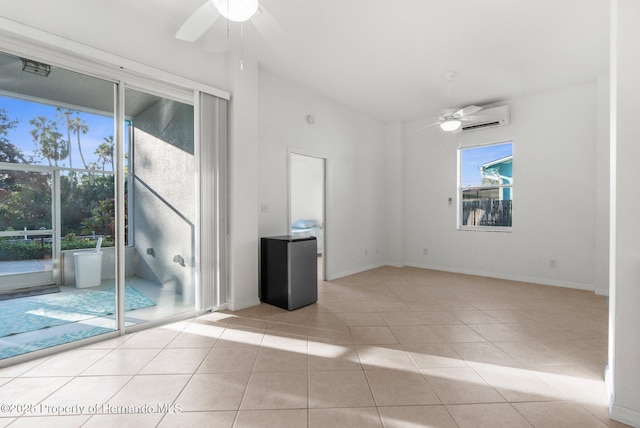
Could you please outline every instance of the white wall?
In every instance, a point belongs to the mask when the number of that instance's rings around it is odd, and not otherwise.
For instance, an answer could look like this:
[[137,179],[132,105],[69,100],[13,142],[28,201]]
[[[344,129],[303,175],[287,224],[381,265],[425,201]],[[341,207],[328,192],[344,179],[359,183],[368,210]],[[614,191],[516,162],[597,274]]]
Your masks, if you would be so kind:
[[[325,240],[328,280],[362,271],[384,264],[384,251],[386,230],[385,203],[384,125],[380,122],[325,99],[313,93],[288,83],[262,70],[259,77],[259,191],[260,205],[265,204],[269,206],[269,212],[259,214],[259,236],[288,235],[287,162],[289,150],[293,149],[327,158],[328,176]],[[315,116],[315,124],[309,125],[305,119],[308,114]]]
[[[511,125],[461,134],[443,134],[437,126],[421,132],[414,132],[420,123],[408,123],[405,130],[405,260],[407,265],[594,290],[595,286],[596,231],[596,129],[597,91],[594,83],[507,101],[511,108]],[[514,195],[513,228],[511,233],[467,231],[456,230],[456,207],[457,147],[508,140],[514,141]],[[556,260],[557,268],[550,268],[550,259]],[[453,198],[453,205],[448,205],[448,198]],[[423,248],[428,248],[428,255],[423,255]]]
[[612,400],[610,404],[612,418],[640,428],[640,285],[640,199],[637,188],[640,181],[640,169],[637,164],[640,157],[640,145],[638,141],[640,133],[640,107],[638,103],[640,96],[640,52],[637,41],[640,37],[640,31],[637,24],[640,20],[640,3],[635,0],[618,0],[612,2],[612,101],[611,105],[612,121],[611,178],[612,182],[611,203],[611,272],[609,346],[609,362],[608,385]]
[[609,219],[609,202],[610,148],[609,140],[610,134],[609,124],[610,120],[610,76],[603,76],[597,80],[597,138],[596,161],[596,186],[595,193],[597,201],[596,215],[597,223],[595,232],[596,244],[596,262],[595,293],[601,295],[609,295]]
[[237,310],[259,304],[258,289],[258,147],[258,67],[257,62],[243,59],[244,67],[240,69],[240,55],[230,53],[228,68],[228,84],[234,94],[229,106],[229,152],[228,156],[229,184],[228,210],[229,214],[228,228],[229,232],[228,252],[229,266],[227,288],[227,304],[230,310]]

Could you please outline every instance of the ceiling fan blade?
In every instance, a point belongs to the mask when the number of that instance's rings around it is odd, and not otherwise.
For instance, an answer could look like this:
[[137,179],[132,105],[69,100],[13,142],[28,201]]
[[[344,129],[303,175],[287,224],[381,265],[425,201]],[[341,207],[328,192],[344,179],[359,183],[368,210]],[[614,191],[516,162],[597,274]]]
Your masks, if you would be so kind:
[[208,0],[193,13],[182,25],[175,35],[176,38],[182,40],[192,42],[198,39],[211,27],[220,16],[220,14],[211,0]]
[[454,116],[458,118],[474,114],[484,109],[482,107],[474,105],[470,105],[470,106],[465,107],[456,111],[453,115]]
[[251,19],[251,21],[267,42],[274,50],[284,54],[291,54],[295,49],[295,44],[293,40],[285,29],[268,10],[265,6],[264,2],[261,2],[258,11]]

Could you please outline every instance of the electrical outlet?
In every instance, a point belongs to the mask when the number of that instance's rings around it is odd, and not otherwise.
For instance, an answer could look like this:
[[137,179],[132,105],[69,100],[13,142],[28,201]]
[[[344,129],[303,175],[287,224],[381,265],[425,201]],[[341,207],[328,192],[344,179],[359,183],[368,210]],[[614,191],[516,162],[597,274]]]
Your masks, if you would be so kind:
[[368,256],[368,250],[364,250],[364,255],[367,256]]
[[554,259],[550,259],[549,262],[549,267],[552,268],[557,268],[557,261]]
[[261,213],[269,213],[269,204],[267,203],[262,203],[260,207]]
[[428,255],[428,250],[427,248],[423,248],[423,255],[426,255],[424,256]]

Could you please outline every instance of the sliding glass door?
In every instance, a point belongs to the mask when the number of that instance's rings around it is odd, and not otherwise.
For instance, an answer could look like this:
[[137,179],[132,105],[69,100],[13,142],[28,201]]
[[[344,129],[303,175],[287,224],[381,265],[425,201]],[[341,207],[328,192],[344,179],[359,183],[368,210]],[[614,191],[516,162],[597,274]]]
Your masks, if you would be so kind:
[[[125,206],[127,222],[125,233],[126,246],[125,261],[125,326],[156,320],[195,309],[195,223],[196,202],[194,140],[194,106],[127,87],[124,94],[126,124],[125,129],[126,150],[125,155]],[[154,304],[139,308],[150,301]]]
[[[159,83],[163,90],[150,90],[154,84],[133,78],[139,86],[101,79],[0,52],[0,164],[0,360],[111,332],[124,331],[172,316],[195,313],[197,286],[206,291],[199,298],[198,309],[217,307],[224,302],[219,290],[224,273],[224,246],[219,245],[220,236],[225,237],[224,199],[226,146],[226,101],[208,95],[196,124],[192,91]],[[207,248],[207,277],[198,285],[196,270],[201,248]],[[208,149],[199,153],[195,129],[199,125]],[[209,188],[202,203],[199,194],[201,184]],[[207,163],[206,178],[200,172],[201,161]],[[200,216],[207,216],[206,225],[199,226]]]

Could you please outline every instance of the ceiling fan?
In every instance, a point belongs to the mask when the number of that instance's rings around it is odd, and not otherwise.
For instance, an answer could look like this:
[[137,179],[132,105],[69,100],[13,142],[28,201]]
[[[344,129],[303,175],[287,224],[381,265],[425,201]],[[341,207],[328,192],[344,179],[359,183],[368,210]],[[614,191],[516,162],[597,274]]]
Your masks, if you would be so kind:
[[439,125],[442,130],[448,132],[453,132],[458,131],[461,127],[463,122],[471,122],[478,121],[481,117],[474,115],[484,109],[483,107],[472,105],[456,110],[451,107],[452,95],[452,84],[456,75],[456,71],[449,71],[445,73],[444,77],[449,86],[449,108],[444,110],[441,112],[437,122],[432,123],[420,129],[424,129],[432,126]]
[[199,39],[222,17],[227,20],[227,42],[229,38],[229,26],[231,22],[243,24],[249,22],[254,26],[271,47],[281,52],[290,52],[295,45],[286,31],[265,6],[265,1],[251,0],[206,0],[181,26],[174,36],[179,40],[194,42]]

